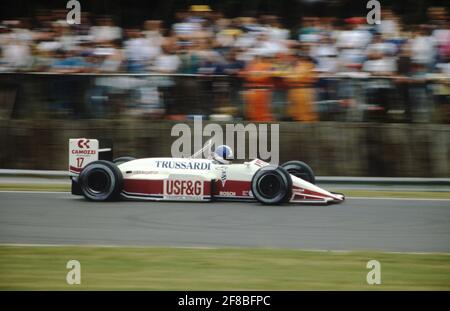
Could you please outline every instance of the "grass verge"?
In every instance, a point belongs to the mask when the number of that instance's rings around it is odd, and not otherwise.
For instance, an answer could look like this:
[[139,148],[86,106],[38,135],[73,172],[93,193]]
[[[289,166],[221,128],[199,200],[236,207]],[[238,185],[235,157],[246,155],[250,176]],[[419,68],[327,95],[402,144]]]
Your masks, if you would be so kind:
[[71,190],[71,185],[69,184],[50,184],[28,183],[0,183],[0,190],[7,191],[53,191],[70,192]]
[[[53,246],[0,246],[0,290],[7,290],[450,290],[450,254],[412,254],[365,252],[322,252],[280,249],[209,249],[163,248],[97,247]],[[66,280],[66,263],[74,258],[81,263],[81,285],[67,285]],[[368,285],[366,281],[368,271],[366,263],[373,258],[381,263],[381,285]]]

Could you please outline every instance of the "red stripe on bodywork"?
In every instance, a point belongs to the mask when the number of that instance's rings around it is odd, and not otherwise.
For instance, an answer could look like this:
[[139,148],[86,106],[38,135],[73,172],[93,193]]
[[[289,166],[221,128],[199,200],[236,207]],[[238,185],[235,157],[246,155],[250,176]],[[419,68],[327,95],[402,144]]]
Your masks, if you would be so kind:
[[251,189],[251,183],[250,181],[228,180],[226,181],[224,187],[219,179],[216,183],[215,191],[214,195],[219,195],[220,192],[235,192],[237,197],[238,196],[246,196],[250,195],[248,193]]
[[78,168],[73,166],[69,166],[69,170],[75,172],[79,173],[80,171],[81,173],[82,168]]
[[[145,194],[152,194],[162,195],[164,188],[163,180],[154,180],[132,179],[124,179],[124,186],[123,190],[128,193]],[[248,192],[251,188],[251,184],[249,181],[227,180],[224,187],[220,180],[215,183],[214,195],[219,195],[220,192],[235,192],[237,196],[249,196]],[[204,185],[203,194],[207,196],[211,195],[211,189],[209,181],[204,181]]]
[[296,193],[293,199],[294,200],[302,200],[319,201],[323,201],[324,199],[325,198],[320,198],[310,197],[306,195],[298,194]]
[[[312,195],[321,197],[326,198],[331,198],[336,199],[336,197],[335,196],[331,196],[321,193],[307,189],[305,189],[297,187],[294,186],[293,189],[295,194],[298,195]],[[300,192],[296,192],[296,190],[303,190]]]
[[163,193],[163,180],[152,180],[132,179],[124,179],[124,183],[123,190],[126,192],[140,194],[157,194],[162,195]]

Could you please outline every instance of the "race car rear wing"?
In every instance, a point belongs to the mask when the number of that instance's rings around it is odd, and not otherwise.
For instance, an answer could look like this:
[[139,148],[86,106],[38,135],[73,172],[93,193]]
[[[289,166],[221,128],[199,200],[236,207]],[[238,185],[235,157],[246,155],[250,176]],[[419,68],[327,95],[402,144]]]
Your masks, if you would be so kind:
[[90,163],[97,160],[105,160],[112,161],[113,157],[113,148],[111,140],[102,140],[82,138],[74,138],[69,140],[69,171],[71,176],[77,176],[85,166]]

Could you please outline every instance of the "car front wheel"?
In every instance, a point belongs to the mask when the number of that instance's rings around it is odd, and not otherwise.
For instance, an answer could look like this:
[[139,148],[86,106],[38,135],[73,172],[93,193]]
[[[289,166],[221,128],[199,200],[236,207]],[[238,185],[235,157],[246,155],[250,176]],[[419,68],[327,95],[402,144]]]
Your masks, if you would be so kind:
[[284,203],[290,200],[292,193],[292,179],[288,172],[283,168],[269,165],[261,168],[255,174],[252,179],[251,187],[253,196],[260,202],[264,204],[270,204],[275,205]]

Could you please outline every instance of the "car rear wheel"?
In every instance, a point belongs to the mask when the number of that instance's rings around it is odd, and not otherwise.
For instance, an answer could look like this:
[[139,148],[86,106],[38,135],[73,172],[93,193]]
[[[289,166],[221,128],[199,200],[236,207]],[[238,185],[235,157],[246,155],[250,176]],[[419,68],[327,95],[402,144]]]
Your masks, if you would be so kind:
[[123,177],[121,172],[115,164],[104,160],[98,160],[100,161],[95,161],[87,165],[81,172],[79,176],[79,184],[83,195],[88,199],[92,201],[106,201],[118,199],[123,186]]
[[315,184],[315,176],[313,171],[310,166],[308,166],[305,162],[293,160],[295,161],[289,161],[281,165],[288,173],[304,180],[312,184]]
[[269,165],[261,168],[255,174],[252,179],[251,186],[253,196],[260,202],[264,204],[272,204],[274,205],[288,202],[291,197],[292,191],[292,179],[288,172],[283,168]]
[[115,158],[113,161],[114,164],[119,165],[136,159],[136,158],[128,156],[124,156],[124,157]]

